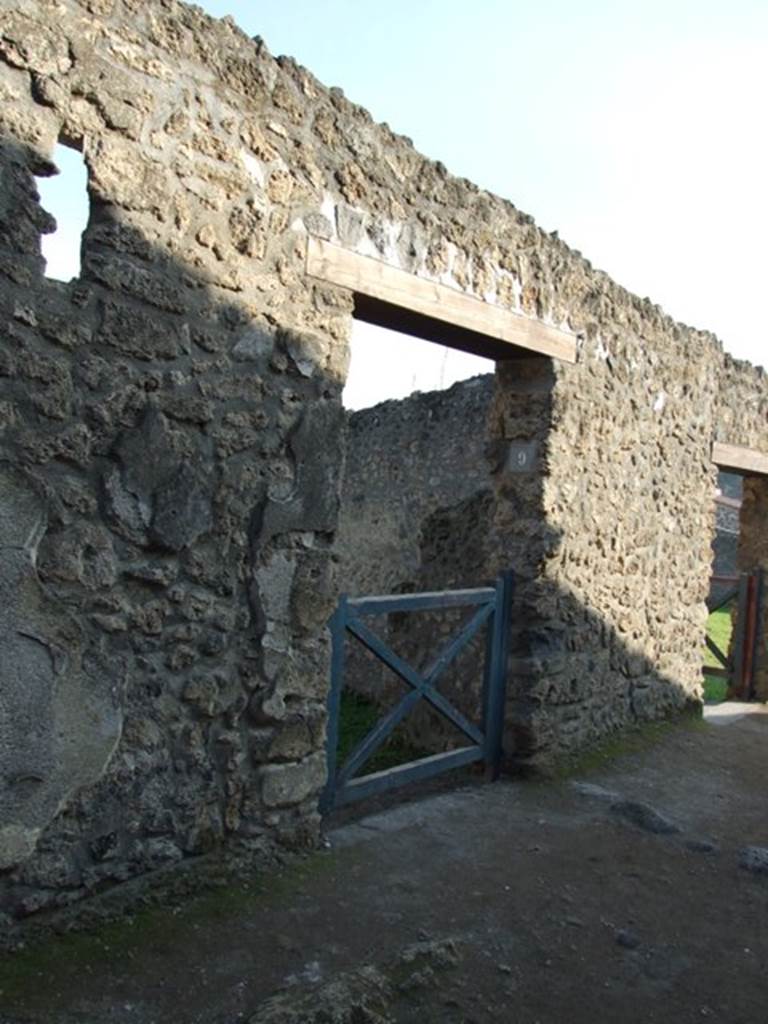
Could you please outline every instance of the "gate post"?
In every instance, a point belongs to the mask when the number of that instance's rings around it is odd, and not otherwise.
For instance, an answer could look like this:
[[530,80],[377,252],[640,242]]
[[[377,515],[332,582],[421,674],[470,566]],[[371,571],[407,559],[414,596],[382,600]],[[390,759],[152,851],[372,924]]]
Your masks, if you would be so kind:
[[502,756],[503,732],[505,712],[506,679],[509,649],[509,638],[514,581],[514,572],[508,569],[497,577],[493,627],[489,634],[489,642],[486,655],[484,717],[486,775],[490,781],[498,778]]
[[750,647],[749,652],[749,669],[747,680],[748,688],[747,692],[749,699],[753,700],[758,697],[756,679],[760,652],[761,633],[763,622],[764,579],[764,572],[763,568],[758,568],[753,577],[753,586],[752,605],[750,609],[749,634]]
[[736,626],[733,643],[732,660],[733,669],[729,689],[729,698],[744,699],[746,695],[744,688],[745,642],[746,627],[749,593],[749,576],[745,573],[741,573],[739,578],[736,617]]
[[[740,528],[738,554],[739,567],[754,573],[761,571],[768,572],[768,474],[747,474],[743,482],[743,496],[740,517]],[[753,584],[753,624],[750,647],[744,649],[744,667],[750,669],[745,679],[746,687],[742,692],[742,698],[768,702],[768,601],[765,597],[764,581],[758,575]]]
[[345,642],[348,596],[342,593],[336,610],[329,623],[332,641],[331,676],[327,707],[327,727],[326,750],[327,780],[319,801],[319,810],[323,815],[333,809],[335,798],[336,768],[341,698],[344,680]]

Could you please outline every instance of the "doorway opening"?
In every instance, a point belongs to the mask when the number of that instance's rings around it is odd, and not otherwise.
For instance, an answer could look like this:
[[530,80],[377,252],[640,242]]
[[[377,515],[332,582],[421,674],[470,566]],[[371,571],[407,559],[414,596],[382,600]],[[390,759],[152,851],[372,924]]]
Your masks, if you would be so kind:
[[369,408],[386,401],[403,400],[417,392],[432,392],[443,391],[459,382],[478,375],[493,373],[494,362],[490,359],[457,349],[421,340],[385,327],[355,319],[352,332],[349,369],[342,398],[346,409],[353,411]]
[[[473,523],[479,526],[478,512],[491,516],[491,477],[484,450],[493,386],[495,360],[382,326],[356,317],[352,333],[350,367],[343,398],[347,412],[346,457],[336,549],[339,562],[340,590],[352,600],[378,595],[400,595],[471,588],[492,584],[495,578],[488,559],[471,554],[469,544],[452,545],[459,520],[464,519],[463,533],[468,534],[467,507],[474,507]],[[341,768],[380,718],[408,694],[408,685],[353,637],[347,637],[339,723],[338,763]],[[467,608],[430,608],[406,614],[397,610],[373,616],[369,624],[379,638],[418,672],[428,673],[430,664],[467,618]],[[462,746],[467,738],[424,700],[425,705],[398,726],[365,766],[366,775]],[[478,635],[454,667],[441,676],[440,689],[452,700],[456,673],[472,678],[472,697],[459,709],[469,717],[482,717],[480,703],[483,680],[483,637]]]
[[710,611],[707,628],[704,674],[704,696],[707,703],[717,703],[726,700],[768,700],[768,654],[766,632],[766,554],[768,550],[768,529],[766,525],[768,509],[768,475],[729,471],[719,472],[716,500],[717,527],[714,545],[714,570],[708,604]]

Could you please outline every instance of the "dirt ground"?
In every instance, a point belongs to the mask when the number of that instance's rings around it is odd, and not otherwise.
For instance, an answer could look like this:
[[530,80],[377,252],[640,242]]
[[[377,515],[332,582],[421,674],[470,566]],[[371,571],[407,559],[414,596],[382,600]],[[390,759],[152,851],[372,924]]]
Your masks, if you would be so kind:
[[768,1018],[768,854],[746,848],[768,848],[768,714],[760,707],[742,719],[718,710],[709,722],[669,729],[656,743],[551,784],[505,781],[489,786],[470,785],[398,805],[331,831],[328,849],[241,886],[206,894],[181,908],[147,910],[89,934],[67,935],[4,957],[0,963],[0,1021],[5,1024],[340,1024],[407,1022],[562,1024],[711,1021],[732,1024],[763,1024]]

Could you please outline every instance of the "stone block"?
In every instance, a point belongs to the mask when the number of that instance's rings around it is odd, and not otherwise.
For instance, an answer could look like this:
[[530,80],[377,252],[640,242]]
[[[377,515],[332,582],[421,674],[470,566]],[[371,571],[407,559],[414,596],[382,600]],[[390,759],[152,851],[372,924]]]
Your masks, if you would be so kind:
[[311,377],[316,373],[322,371],[327,354],[328,345],[320,336],[307,332],[288,331],[281,334],[280,339],[291,359],[301,375],[305,377]]
[[107,466],[103,472],[103,488],[107,514],[122,533],[132,540],[145,546],[155,546],[168,551],[177,552],[189,546],[212,527],[212,486],[209,479],[191,459],[183,458],[175,449],[167,420],[157,408],[150,406],[146,410],[136,429],[123,433],[112,450],[118,465]]
[[270,760],[287,761],[294,761],[312,754],[320,745],[324,731],[317,715],[313,717],[299,717],[280,723],[269,745],[267,755]]
[[257,361],[269,358],[274,348],[275,340],[273,333],[258,326],[253,326],[241,334],[233,348],[232,353],[234,359],[238,361]]
[[103,316],[96,339],[119,353],[145,362],[174,360],[189,351],[190,339],[184,324],[170,318],[160,322],[157,316],[143,310],[134,303],[107,300],[104,304]]
[[306,551],[298,560],[290,599],[293,625],[302,634],[316,634],[325,626],[334,610],[337,594],[335,565],[332,553],[328,551]]
[[295,529],[330,532],[335,528],[339,502],[341,458],[340,444],[344,421],[343,409],[335,402],[318,401],[305,404],[298,425],[290,437],[290,449],[296,468],[296,483],[293,498],[284,502],[269,501],[266,507],[262,531],[263,539]]
[[326,773],[325,757],[323,753],[316,753],[298,763],[279,765],[269,765],[261,770],[263,803],[268,807],[279,807],[299,804],[314,793],[319,793],[325,781]]
[[211,493],[202,475],[188,464],[182,464],[172,478],[157,488],[153,495],[154,511],[149,530],[149,537],[163,548],[172,551],[179,551],[189,546],[212,527]]

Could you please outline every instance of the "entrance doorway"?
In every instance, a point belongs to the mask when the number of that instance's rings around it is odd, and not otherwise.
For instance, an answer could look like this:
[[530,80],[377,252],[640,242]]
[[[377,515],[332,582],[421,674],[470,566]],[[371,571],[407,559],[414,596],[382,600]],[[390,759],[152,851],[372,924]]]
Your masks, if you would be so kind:
[[[499,468],[499,449],[492,455],[486,441],[491,416],[493,377],[481,376],[442,391],[414,392],[410,397],[386,401],[348,415],[346,464],[336,545],[342,595],[353,600],[377,594],[398,595],[490,588],[499,572],[511,567],[498,564],[499,546],[494,544],[495,496],[489,459]],[[355,320],[409,336],[401,361],[392,337],[381,339],[386,346],[376,377],[384,377],[401,367],[412,384],[415,376],[409,364],[421,341],[438,344],[438,381],[447,384],[448,348],[492,360],[557,358],[575,363],[578,349],[574,335],[469,292],[463,287],[438,282],[330,242],[311,237],[307,247],[307,275],[352,293]],[[428,666],[462,625],[455,620],[458,605],[430,607],[413,616],[402,616],[403,608],[379,609],[387,619],[376,632],[386,647],[416,671],[413,680],[392,672],[392,660],[380,662],[362,648],[346,662],[345,676],[356,699],[373,705],[374,721],[382,708],[395,706],[404,696],[397,688],[430,678]],[[468,720],[482,713],[482,647],[475,636],[441,679],[441,694]],[[404,745],[419,746],[424,757],[451,750],[462,735],[448,737],[436,727],[434,710],[418,709],[424,713],[411,717]],[[354,366],[362,342],[357,334],[350,381],[360,374]],[[364,404],[347,390],[349,405]]]
[[[385,788],[433,774],[445,764],[464,764],[484,759],[484,746],[469,738],[475,753],[467,752],[468,737],[450,716],[441,715],[427,696],[412,713],[391,719],[397,708],[418,692],[417,677],[426,678],[453,635],[459,634],[473,611],[456,605],[410,608],[417,592],[469,590],[487,586],[493,598],[495,572],[486,556],[469,558],[450,548],[437,523],[452,532],[445,520],[469,502],[491,516],[491,477],[484,450],[494,383],[493,360],[356,320],[352,337],[351,363],[344,395],[347,418],[345,471],[336,547],[343,607],[354,608],[367,598],[387,595],[387,600],[365,623],[396,659],[402,659],[416,675],[408,679],[393,669],[393,659],[379,656],[344,627],[334,632],[336,674],[329,709],[329,776],[332,788],[326,792],[324,808],[376,791],[377,781],[386,777]],[[435,692],[451,706],[459,678],[464,681],[464,699],[457,699],[457,716],[464,716],[476,730],[483,730],[484,634],[480,629],[434,679]],[[372,750],[367,748],[384,727],[388,733]],[[439,548],[439,568],[427,552]],[[454,760],[436,761],[449,753]]]
[[768,563],[768,473],[761,472],[763,459],[768,465],[768,460],[758,452],[726,445],[715,445],[713,456],[720,469],[716,499],[716,532],[714,544],[714,569],[708,603],[710,611],[707,629],[704,674],[705,701],[713,703],[727,699],[744,700],[768,700],[766,681],[766,598],[765,573]]

